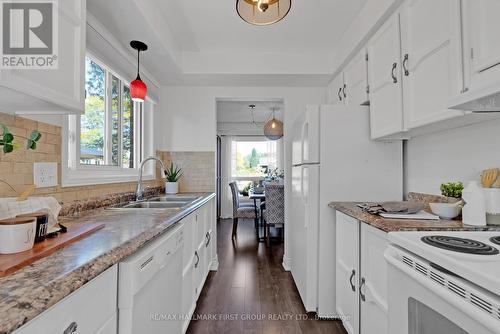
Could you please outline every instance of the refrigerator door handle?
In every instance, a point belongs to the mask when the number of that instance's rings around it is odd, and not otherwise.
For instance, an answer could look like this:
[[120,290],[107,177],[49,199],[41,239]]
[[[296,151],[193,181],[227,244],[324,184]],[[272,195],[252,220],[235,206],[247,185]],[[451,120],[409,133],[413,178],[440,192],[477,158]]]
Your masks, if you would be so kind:
[[301,142],[302,140],[301,147],[302,145],[301,153],[302,163],[307,162],[309,159],[309,140],[308,136],[309,128],[309,122],[306,120],[302,127]]
[[[305,207],[305,211],[304,228],[308,230],[309,214],[309,206],[308,202],[309,198],[309,174],[308,167],[303,167],[302,170],[302,199]],[[306,180],[306,182],[303,181]]]

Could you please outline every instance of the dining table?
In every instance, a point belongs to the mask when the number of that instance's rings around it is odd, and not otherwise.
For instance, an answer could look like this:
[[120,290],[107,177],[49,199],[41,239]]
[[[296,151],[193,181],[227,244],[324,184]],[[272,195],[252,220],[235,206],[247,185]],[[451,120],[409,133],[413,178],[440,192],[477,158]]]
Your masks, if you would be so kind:
[[258,226],[257,234],[259,242],[263,242],[265,239],[263,235],[262,238],[260,232],[261,226],[263,229],[262,220],[259,219],[259,208],[261,205],[265,200],[265,192],[263,191],[256,191],[255,189],[251,188],[249,191],[249,199],[253,200],[255,213],[255,225]]

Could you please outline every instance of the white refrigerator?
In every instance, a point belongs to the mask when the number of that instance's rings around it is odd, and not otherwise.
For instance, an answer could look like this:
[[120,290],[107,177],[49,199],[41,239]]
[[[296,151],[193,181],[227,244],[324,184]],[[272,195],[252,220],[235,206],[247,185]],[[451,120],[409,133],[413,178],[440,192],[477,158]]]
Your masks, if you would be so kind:
[[307,312],[317,312],[320,317],[329,318],[336,316],[335,275],[335,211],[327,206],[331,201],[374,201],[401,200],[403,195],[403,161],[401,141],[393,142],[378,142],[370,140],[369,119],[369,111],[367,107],[324,106],[309,106],[294,124],[292,136],[292,185],[288,227],[290,244],[288,248],[291,261],[291,272]]

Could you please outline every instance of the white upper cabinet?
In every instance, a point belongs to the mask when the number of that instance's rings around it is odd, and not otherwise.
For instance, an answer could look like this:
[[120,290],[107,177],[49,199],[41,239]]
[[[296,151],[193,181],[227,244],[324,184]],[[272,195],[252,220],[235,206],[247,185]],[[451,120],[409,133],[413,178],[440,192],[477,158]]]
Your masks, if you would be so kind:
[[[467,120],[461,120],[460,116],[464,116],[465,112],[448,109],[450,99],[460,95],[464,88],[460,9],[460,0],[407,0],[387,22],[379,29],[368,43],[368,68],[370,107],[371,135],[372,139],[403,139],[428,132],[437,131],[465,124]],[[436,123],[436,127],[424,127]]]
[[[460,26],[460,0],[408,0],[400,10],[401,26],[402,56],[404,118],[405,128],[410,129],[451,118],[464,115],[462,111],[454,111],[447,109],[449,99],[459,94],[463,88],[462,72]],[[500,50],[500,46],[496,47]]]
[[352,60],[346,67],[344,71],[344,84],[343,89],[344,103],[347,105],[359,106],[360,105],[368,105],[368,78],[367,69],[366,50],[362,49]]
[[342,72],[336,76],[330,83],[327,88],[327,104],[336,105],[343,105],[344,103],[344,96],[345,94],[343,73]]
[[86,4],[85,0],[60,0],[56,9],[58,25],[57,43],[53,43],[57,48],[57,59],[58,65],[57,69],[12,69],[0,71],[0,111],[19,114],[68,114],[82,113],[84,109],[84,60],[85,54]]
[[368,75],[370,90],[370,120],[371,136],[373,140],[404,131],[403,118],[402,84],[401,83],[401,54],[399,13],[396,13],[387,21],[368,43]]
[[343,72],[339,73],[330,83],[327,88],[327,104],[336,105],[368,105],[368,94],[367,90],[368,86],[366,54],[366,50],[362,49],[351,61],[345,68]]
[[500,10],[500,1],[496,0],[464,0],[463,5],[463,20],[464,24],[463,31],[464,38],[465,80],[465,84],[468,90],[476,90],[500,81],[500,21],[498,17]]

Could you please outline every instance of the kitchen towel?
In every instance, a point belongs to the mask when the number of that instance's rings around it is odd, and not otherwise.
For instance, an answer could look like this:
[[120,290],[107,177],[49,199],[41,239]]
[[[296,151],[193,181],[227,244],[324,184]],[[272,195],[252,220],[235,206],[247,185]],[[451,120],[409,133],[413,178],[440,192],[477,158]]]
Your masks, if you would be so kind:
[[58,218],[61,206],[54,197],[31,197],[24,201],[16,201],[16,198],[12,197],[13,198],[0,198],[0,220],[5,219],[12,218],[18,215],[23,214],[32,213],[37,211],[46,210],[49,214],[49,221],[48,232],[50,233],[59,230],[58,223]]
[[400,201],[398,202],[388,202],[378,203],[364,204],[360,205],[361,208],[372,214],[388,213],[409,214],[413,214],[419,212],[425,208],[424,204],[418,202],[408,201]]

